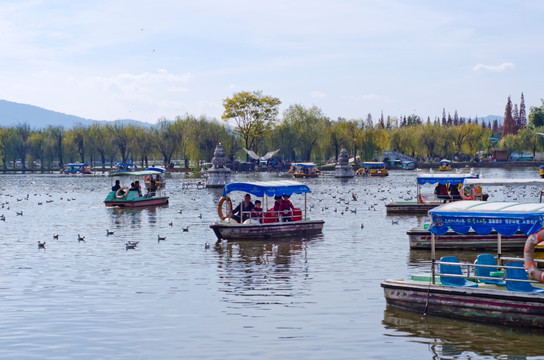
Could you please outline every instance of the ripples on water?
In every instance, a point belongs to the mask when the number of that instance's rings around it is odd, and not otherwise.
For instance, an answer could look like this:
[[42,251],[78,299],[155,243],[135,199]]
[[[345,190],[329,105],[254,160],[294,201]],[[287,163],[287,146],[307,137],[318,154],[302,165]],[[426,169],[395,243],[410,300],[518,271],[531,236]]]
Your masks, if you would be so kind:
[[[357,178],[345,181],[328,175],[307,181],[312,189],[310,218],[325,218],[324,234],[312,238],[269,242],[215,243],[215,237],[208,225],[217,219],[215,205],[221,191],[202,189],[182,189],[183,178],[179,175],[170,176],[167,185],[171,197],[169,206],[149,209],[131,210],[105,208],[102,202],[111,182],[106,177],[69,177],[57,175],[6,175],[0,177],[0,202],[7,203],[0,211],[7,219],[0,223],[2,234],[0,242],[0,358],[207,358],[240,359],[267,358],[358,359],[362,358],[403,359],[444,357],[453,358],[499,358],[501,354],[536,356],[535,334],[442,319],[423,319],[417,315],[386,309],[380,282],[389,277],[404,277],[415,271],[428,271],[429,254],[409,251],[407,228],[426,222],[425,218],[385,215],[385,201],[415,195],[415,172],[393,171],[387,179]],[[503,170],[485,169],[486,176],[535,177],[534,169]],[[237,180],[278,178],[275,174],[238,174]],[[124,250],[127,240],[140,242],[136,250]],[[38,249],[37,241],[46,241],[46,250]],[[500,191],[491,195],[499,200],[506,196]],[[86,237],[86,242],[77,242],[78,233]],[[351,192],[358,194],[358,201],[351,201]],[[166,236],[166,240],[158,242],[157,235]],[[295,205],[303,199],[292,196]],[[106,237],[106,229],[116,233]],[[189,224],[189,232],[180,231]],[[206,241],[213,245],[205,250]]]

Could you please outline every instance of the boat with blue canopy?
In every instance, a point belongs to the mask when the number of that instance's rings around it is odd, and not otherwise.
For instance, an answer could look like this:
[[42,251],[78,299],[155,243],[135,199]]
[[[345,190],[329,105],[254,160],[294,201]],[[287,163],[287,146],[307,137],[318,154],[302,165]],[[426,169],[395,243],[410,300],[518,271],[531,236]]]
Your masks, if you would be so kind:
[[295,178],[309,178],[318,177],[320,174],[320,172],[316,165],[312,162],[300,162],[298,163],[292,163],[289,172],[292,173]]
[[92,174],[88,169],[88,164],[86,163],[70,163],[65,165],[67,166],[63,170],[62,168],[62,173],[68,175],[81,175],[81,174],[85,175]]
[[[464,201],[446,204],[429,212],[432,220],[429,230],[432,234],[431,245],[431,273],[414,275],[407,279],[388,279],[381,283],[387,304],[390,306],[427,315],[435,315],[504,325],[537,328],[544,328],[544,273],[534,265],[540,260],[534,258],[535,245],[544,237],[544,203],[534,203]],[[481,254],[472,262],[463,263],[453,256],[449,256],[436,260],[435,246],[438,242],[437,236],[445,235],[451,230],[461,233],[473,232],[481,236],[496,233],[497,255]],[[523,258],[502,256],[502,249],[506,238],[521,232],[526,238],[523,253]]]
[[438,164],[439,164],[439,170],[442,171],[446,171],[451,170],[451,161],[446,159],[441,159],[443,160],[440,160]]
[[[311,192],[308,186],[300,182],[288,180],[279,181],[251,182],[236,182],[225,185],[217,206],[219,221],[209,226],[219,239],[234,240],[265,240],[279,238],[285,238],[293,236],[303,236],[315,234],[321,232],[324,224],[324,220],[312,220],[308,217],[307,208],[307,194]],[[262,212],[244,211],[241,202],[239,213],[235,216],[230,196],[234,191],[256,196],[263,205]],[[275,208],[274,198],[285,196],[288,198],[292,195],[303,195],[303,207],[281,208]],[[242,222],[235,221],[236,217]],[[224,212],[223,206],[227,206]]]
[[[458,200],[451,196],[449,192],[442,194],[437,190],[438,188],[445,189],[455,187],[459,188],[468,179],[478,179],[480,176],[472,171],[469,173],[461,173],[457,174],[449,173],[426,173],[418,174],[416,181],[417,187],[415,196],[417,200],[406,199],[403,201],[397,201],[386,204],[386,214],[426,214],[430,210],[441,205],[445,202]],[[427,184],[436,185],[434,194],[422,194],[422,186]],[[482,199],[486,198],[485,194],[480,193],[479,198]]]
[[159,206],[168,204],[169,197],[165,193],[165,183],[161,172],[152,170],[146,170],[144,171],[126,171],[110,174],[110,177],[119,177],[123,178],[128,177],[142,179],[144,184],[144,190],[140,185],[140,180],[133,181],[131,187],[120,185],[121,181],[119,179],[119,185],[114,185],[103,202],[108,207],[138,207]]
[[389,175],[385,162],[362,162],[361,164],[361,168],[357,170],[356,174],[359,175],[366,175],[378,177],[384,177]]

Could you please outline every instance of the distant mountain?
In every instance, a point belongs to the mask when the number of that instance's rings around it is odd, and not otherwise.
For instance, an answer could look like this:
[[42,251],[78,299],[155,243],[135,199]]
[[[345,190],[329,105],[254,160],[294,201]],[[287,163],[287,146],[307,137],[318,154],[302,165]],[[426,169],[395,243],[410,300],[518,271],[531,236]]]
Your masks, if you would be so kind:
[[[104,120],[93,120],[49,110],[31,105],[17,103],[4,100],[0,100],[0,126],[10,127],[20,124],[28,124],[33,129],[43,129],[52,126],[62,126],[67,129],[78,125],[89,126],[95,123],[104,123],[109,122]],[[152,124],[130,119],[123,119],[114,121],[114,123],[126,125],[131,124],[144,127],[148,127]]]
[[504,122],[504,118],[503,116],[493,115],[487,115],[489,116],[482,117],[478,117],[478,123],[482,125],[482,121],[486,121],[486,126],[489,122],[492,126],[494,121],[496,119],[497,119],[499,127],[500,125],[501,127]]

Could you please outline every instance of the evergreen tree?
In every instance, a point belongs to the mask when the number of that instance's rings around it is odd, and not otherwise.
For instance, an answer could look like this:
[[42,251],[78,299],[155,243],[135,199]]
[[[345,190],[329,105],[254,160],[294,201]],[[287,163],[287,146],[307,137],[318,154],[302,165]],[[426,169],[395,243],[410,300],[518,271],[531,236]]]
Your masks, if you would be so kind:
[[383,111],[382,109],[381,114],[377,127],[383,129],[385,128],[384,116],[383,115]]
[[496,119],[494,119],[492,127],[492,131],[493,135],[497,134],[499,131],[498,120]]
[[509,95],[505,109],[505,114],[504,119],[503,128],[501,136],[501,139],[510,134],[515,135],[517,133],[512,115],[512,104],[510,96]]
[[468,124],[472,124],[472,120],[469,116],[468,123]]
[[369,113],[367,116],[365,123],[365,128],[369,129],[373,129],[374,127],[373,121],[372,119],[372,115]]
[[514,127],[516,130],[516,134],[520,129],[519,116],[518,105],[516,104],[514,104],[512,112],[512,115]]
[[447,123],[447,124],[449,127],[453,126],[453,121],[451,116],[448,112]]
[[460,120],[459,119],[457,110],[454,111],[453,122],[454,126],[458,126],[460,124]]
[[430,116],[428,116],[427,119],[427,125],[430,125],[431,123]]
[[521,99],[519,107],[519,118],[518,129],[521,130],[526,128],[527,124],[526,108],[525,107],[524,95],[525,94],[521,93]]
[[482,121],[482,128],[485,129],[486,129],[486,125],[485,121]]
[[442,126],[445,126],[443,127],[447,126],[446,114],[445,109],[446,108],[443,108],[442,117]]

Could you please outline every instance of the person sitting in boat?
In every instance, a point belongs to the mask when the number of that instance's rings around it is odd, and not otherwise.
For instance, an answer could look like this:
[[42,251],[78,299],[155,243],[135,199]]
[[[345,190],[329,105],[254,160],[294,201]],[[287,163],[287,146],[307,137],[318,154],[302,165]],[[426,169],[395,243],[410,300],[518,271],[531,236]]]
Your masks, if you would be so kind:
[[254,208],[250,211],[250,215],[251,219],[253,219],[257,220],[261,223],[262,223],[263,213],[261,206],[261,202],[260,200],[256,200],[254,206]]
[[441,199],[446,200],[451,198],[449,192],[448,193],[448,188],[446,184],[442,184],[438,183],[436,187],[434,192],[437,196],[438,199]]
[[462,200],[462,198],[459,192],[459,188],[458,185],[451,185],[450,188],[450,194],[452,201]]
[[280,221],[280,212],[282,196],[276,195],[274,197],[275,201],[274,205],[272,209],[274,213],[274,215],[277,217],[277,221]]
[[293,221],[292,220],[292,210],[294,210],[294,207],[292,203],[291,203],[289,199],[289,195],[283,194],[282,199],[280,203],[280,208],[281,218],[283,222]]
[[147,190],[146,197],[151,197],[155,196],[158,186],[156,182],[152,177],[147,185]]
[[120,181],[121,180],[117,180],[116,179],[115,184],[116,185],[112,186],[111,191],[114,191],[115,192],[121,188]]
[[246,194],[244,198],[244,201],[239,204],[232,212],[231,214],[231,218],[235,219],[239,223],[244,221],[248,219],[250,215],[250,211],[254,208],[254,204],[251,202],[251,198],[250,194]]

